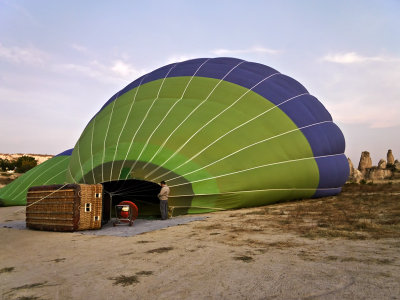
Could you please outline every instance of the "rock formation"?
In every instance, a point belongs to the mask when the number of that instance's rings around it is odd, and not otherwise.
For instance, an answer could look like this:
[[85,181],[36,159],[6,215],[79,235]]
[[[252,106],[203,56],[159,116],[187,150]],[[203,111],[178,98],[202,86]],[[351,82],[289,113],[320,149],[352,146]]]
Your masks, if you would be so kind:
[[392,150],[389,149],[387,153],[387,164],[392,165],[395,163],[393,153],[392,155]]
[[394,166],[395,171],[400,171],[400,162],[399,161],[395,161]]
[[392,150],[388,150],[387,155],[387,162],[383,159],[379,160],[378,166],[372,166],[372,160],[368,151],[365,151],[361,153],[360,161],[357,169],[354,168],[352,161],[348,157],[349,169],[350,172],[348,181],[358,183],[362,180],[375,182],[385,180],[400,180],[400,162],[394,158]]
[[372,160],[368,151],[363,151],[361,155],[361,156],[358,168],[359,171],[364,174],[367,171],[365,170],[372,167]]
[[366,174],[365,174],[364,178],[374,182],[375,181],[389,179],[391,179],[393,174],[391,170],[389,169],[382,169],[374,167],[371,168],[366,170]]
[[349,168],[349,181],[355,182],[358,183],[363,179],[363,176],[361,172],[357,169],[355,169],[353,164],[350,158],[348,158]]
[[383,159],[381,159],[378,164],[378,169],[386,169],[387,165],[386,161]]

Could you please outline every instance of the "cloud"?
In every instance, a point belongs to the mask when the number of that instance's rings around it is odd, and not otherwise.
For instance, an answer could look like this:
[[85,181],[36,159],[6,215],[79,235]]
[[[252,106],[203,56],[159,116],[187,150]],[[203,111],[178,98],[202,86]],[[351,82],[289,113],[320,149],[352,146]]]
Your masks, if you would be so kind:
[[346,53],[340,53],[332,54],[332,53],[325,55],[322,59],[322,61],[341,64],[353,64],[369,62],[386,62],[397,61],[400,59],[381,56],[364,56],[359,54],[355,52],[348,52]]
[[379,103],[372,103],[365,97],[361,97],[358,99],[352,99],[348,101],[337,101],[333,104],[331,103],[326,105],[328,109],[332,114],[334,121],[338,121],[345,124],[353,124],[351,125],[359,124],[367,126],[369,128],[388,128],[400,126],[400,105],[393,104],[393,109],[388,109],[388,107]]
[[221,56],[231,56],[243,54],[268,54],[275,55],[281,53],[281,51],[263,47],[254,46],[254,47],[243,49],[227,49],[221,48],[208,51],[202,53],[182,54],[176,54],[171,56],[167,59],[167,63],[171,63],[180,62],[201,57],[209,57],[210,53],[214,55]]
[[173,55],[168,58],[167,60],[167,64],[175,63],[177,62],[181,62],[192,59],[196,58],[201,57],[193,54],[181,54],[183,55],[176,54],[178,55]]
[[132,64],[119,59],[106,64],[101,63],[95,60],[87,63],[81,64],[76,64],[72,63],[66,64],[60,64],[56,66],[56,70],[64,72],[72,72],[79,73],[87,77],[95,79],[99,81],[104,82],[111,83],[130,82],[134,80],[149,71],[142,69],[135,68]]
[[13,63],[17,63],[18,64],[23,63],[36,65],[41,64],[46,60],[48,55],[44,52],[32,46],[24,48],[15,46],[11,47],[7,47],[0,43],[0,59]]
[[88,54],[90,52],[87,47],[77,44],[74,43],[70,45],[71,48],[81,53]]
[[395,57],[366,57],[358,55],[347,55],[349,56],[336,57],[336,61],[341,61],[336,65],[328,64],[318,70],[322,73],[318,76],[314,76],[313,80],[317,83],[318,88],[324,102],[334,119],[345,124],[358,124],[363,125],[369,128],[389,128],[400,126],[400,88],[398,84],[400,81],[400,59]]
[[212,50],[211,53],[221,56],[229,55],[246,54],[268,54],[275,55],[280,53],[280,51],[273,49],[262,47],[255,46],[250,48],[244,49],[222,49],[224,48]]
[[140,76],[138,75],[142,75],[144,71],[140,71],[131,65],[121,60],[116,60],[111,67],[111,69],[114,73],[122,78],[135,78]]

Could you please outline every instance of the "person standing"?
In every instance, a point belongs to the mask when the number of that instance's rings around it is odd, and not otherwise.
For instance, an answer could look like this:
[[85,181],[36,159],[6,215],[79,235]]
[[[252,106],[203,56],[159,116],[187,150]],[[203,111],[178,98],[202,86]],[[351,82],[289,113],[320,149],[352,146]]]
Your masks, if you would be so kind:
[[168,186],[165,182],[166,181],[162,181],[160,182],[161,188],[159,195],[158,193],[158,197],[160,200],[160,207],[162,221],[168,219],[168,197],[170,190]]

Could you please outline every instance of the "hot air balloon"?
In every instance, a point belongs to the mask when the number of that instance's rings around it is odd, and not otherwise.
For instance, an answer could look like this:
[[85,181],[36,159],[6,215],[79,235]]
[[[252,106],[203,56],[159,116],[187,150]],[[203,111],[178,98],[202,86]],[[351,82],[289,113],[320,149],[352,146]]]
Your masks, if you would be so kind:
[[219,210],[263,205],[285,200],[327,196],[339,193],[348,176],[349,168],[344,152],[345,142],[342,133],[320,101],[310,94],[299,82],[267,66],[234,58],[201,58],[167,65],[137,79],[109,99],[87,125],[76,144],[69,160],[65,181],[71,183],[102,183],[108,194],[119,200],[131,200],[142,205],[138,210],[151,214],[159,211],[156,194],[159,190],[158,182],[165,180],[171,188],[170,205],[176,214],[209,212]]

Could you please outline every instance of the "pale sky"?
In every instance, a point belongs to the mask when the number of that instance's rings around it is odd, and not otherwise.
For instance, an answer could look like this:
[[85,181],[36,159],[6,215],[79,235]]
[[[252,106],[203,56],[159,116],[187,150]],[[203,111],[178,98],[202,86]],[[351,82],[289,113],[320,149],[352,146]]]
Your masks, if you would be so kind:
[[361,151],[370,150],[374,165],[381,158],[386,158],[387,149],[392,149],[395,157],[400,160],[400,0],[320,1],[233,1],[189,1],[106,1],[0,0],[0,153],[41,153],[56,154],[73,147],[87,123],[111,96],[141,75],[169,63],[199,57],[229,56],[265,64],[299,81],[325,105],[344,134],[346,141],[346,153],[357,165]]

